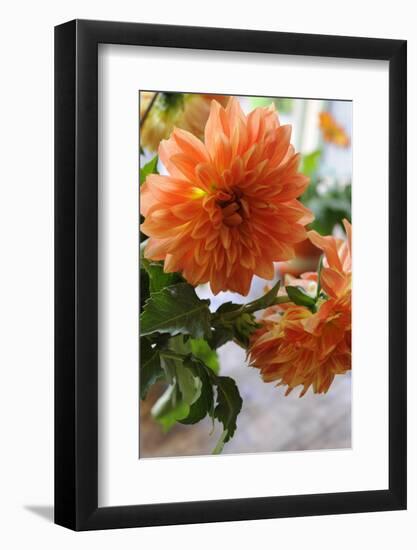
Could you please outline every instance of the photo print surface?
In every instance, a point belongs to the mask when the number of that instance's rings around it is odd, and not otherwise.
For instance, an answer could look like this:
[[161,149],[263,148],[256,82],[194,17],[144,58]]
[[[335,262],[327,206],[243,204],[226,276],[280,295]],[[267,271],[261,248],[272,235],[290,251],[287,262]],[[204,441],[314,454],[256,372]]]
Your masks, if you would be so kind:
[[349,448],[351,444],[351,299],[352,255],[351,245],[352,101],[238,96],[158,91],[139,91],[140,276],[139,458],[294,451]]

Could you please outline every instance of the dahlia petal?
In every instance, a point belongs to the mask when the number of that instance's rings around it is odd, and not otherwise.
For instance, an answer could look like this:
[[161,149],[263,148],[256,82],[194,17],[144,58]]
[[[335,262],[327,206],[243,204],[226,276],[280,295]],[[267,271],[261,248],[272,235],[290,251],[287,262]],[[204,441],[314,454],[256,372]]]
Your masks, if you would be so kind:
[[166,257],[168,246],[169,248],[170,239],[155,239],[151,237],[147,241],[144,253],[144,258],[153,260],[157,261],[162,260]]
[[183,274],[187,281],[194,285],[200,284],[209,281],[209,268],[206,264],[201,266],[194,262],[190,262],[189,264],[184,267]]
[[225,110],[228,116],[229,126],[230,128],[234,128],[240,125],[246,126],[246,117],[240,105],[240,102],[233,96],[228,103]]
[[283,125],[275,130],[275,136],[274,143],[279,145],[275,149],[274,153],[270,160],[271,167],[278,167],[284,159],[289,149],[292,130],[292,125]]
[[167,140],[162,140],[158,148],[158,154],[159,158],[171,176],[178,178],[183,179],[183,175],[182,173],[171,160],[171,156],[181,153],[181,149],[179,148],[177,144],[174,140],[169,139]]
[[279,193],[279,200],[283,202],[289,201],[297,198],[301,196],[309,185],[309,178],[301,174],[296,173],[287,179],[282,187],[282,189]]
[[334,268],[338,271],[342,272],[343,271],[341,262],[339,257],[337,248],[336,241],[333,237],[329,236],[323,236],[319,235],[316,231],[313,230],[308,232],[308,237],[313,244],[318,248],[322,250],[326,256],[329,266]]
[[151,206],[153,205],[154,201],[151,193],[146,183],[146,182],[141,186],[140,195],[140,213],[144,216],[146,216]]
[[252,275],[251,270],[239,269],[230,280],[231,290],[235,291],[244,296],[246,296],[249,292],[252,279]]
[[194,224],[191,233],[191,237],[194,239],[201,239],[208,238],[211,228],[212,230],[212,225],[209,219],[203,214]]
[[220,231],[220,237],[223,245],[225,249],[228,249],[230,247],[231,241],[231,234],[228,228],[223,226]]
[[232,156],[232,150],[231,145],[229,141],[223,133],[219,133],[215,138],[214,143],[215,150],[214,151],[214,155],[217,169],[222,173],[228,165],[229,167]]
[[181,262],[182,258],[172,254],[167,254],[164,261],[164,272],[169,273],[174,273],[181,270]]
[[206,149],[201,141],[189,132],[176,128],[171,135],[172,139],[174,139],[176,143],[185,155],[190,157],[194,159],[197,163],[209,161],[209,157]]
[[331,268],[322,268],[320,276],[322,286],[326,293],[330,296],[334,297],[338,297],[346,287],[346,277],[341,273]]
[[243,219],[238,213],[234,213],[223,220],[225,224],[229,227],[232,227],[240,225],[242,223]]
[[213,233],[209,234],[205,241],[205,249],[208,250],[212,250],[217,246],[219,237],[217,232],[211,232]]
[[277,203],[277,215],[283,216],[287,222],[298,223],[304,225],[311,223],[314,219],[314,215],[311,211],[298,201],[294,199],[294,200],[288,202],[282,203]]
[[203,241],[199,240],[197,243],[194,247],[193,254],[195,262],[200,266],[205,266],[209,263],[210,255],[204,248]]
[[214,158],[215,148],[215,142],[216,136],[223,132],[223,127],[222,122],[220,116],[220,112],[222,109],[221,105],[216,101],[212,101],[211,104],[210,114],[205,127],[204,141],[206,146],[207,150],[212,158]]
[[261,138],[265,130],[265,122],[264,109],[260,108],[255,108],[248,116],[247,126],[248,132],[248,145],[256,144]]
[[172,155],[170,160],[178,169],[186,179],[190,182],[195,181],[195,172],[196,164],[193,158],[183,153],[177,153],[179,154]]
[[192,200],[194,197],[194,187],[188,182],[179,180],[175,180],[169,177],[153,174],[147,177],[147,179],[144,185],[146,185],[146,192],[150,192],[153,196],[155,202],[164,205],[170,204],[171,205],[187,200]]
[[201,163],[196,166],[195,170],[196,182],[198,182],[202,188],[208,191],[216,184],[219,178],[217,173],[212,165],[207,163]]
[[187,229],[188,226],[185,224],[179,226],[177,221],[175,217],[172,218],[173,221],[166,219],[163,221],[157,217],[158,213],[164,211],[155,211],[152,215],[148,215],[145,219],[144,223],[141,224],[140,228],[142,232],[149,236],[157,238],[171,238]]
[[184,221],[188,221],[194,218],[200,214],[201,210],[201,201],[190,201],[179,204],[175,205],[170,208],[170,212],[177,218]]
[[268,261],[261,258],[257,258],[256,263],[254,270],[255,274],[260,277],[269,280],[273,279],[275,275],[275,271],[273,263]]

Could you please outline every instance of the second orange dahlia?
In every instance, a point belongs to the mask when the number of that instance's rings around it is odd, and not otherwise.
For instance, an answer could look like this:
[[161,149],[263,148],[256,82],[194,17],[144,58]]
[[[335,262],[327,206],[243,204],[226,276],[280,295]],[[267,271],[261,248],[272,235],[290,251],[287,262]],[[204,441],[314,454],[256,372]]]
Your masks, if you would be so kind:
[[323,237],[315,232],[309,232],[309,239],[324,252],[323,266],[320,275],[320,283],[326,297],[319,300],[317,313],[313,313],[306,307],[293,304],[271,307],[260,322],[261,327],[252,334],[249,353],[251,365],[259,369],[265,383],[274,381],[279,385],[287,386],[286,395],[298,386],[302,386],[301,397],[312,386],[314,393],[326,393],[337,374],[343,374],[351,369],[351,227],[348,222],[344,222],[348,237],[347,242],[330,236]]

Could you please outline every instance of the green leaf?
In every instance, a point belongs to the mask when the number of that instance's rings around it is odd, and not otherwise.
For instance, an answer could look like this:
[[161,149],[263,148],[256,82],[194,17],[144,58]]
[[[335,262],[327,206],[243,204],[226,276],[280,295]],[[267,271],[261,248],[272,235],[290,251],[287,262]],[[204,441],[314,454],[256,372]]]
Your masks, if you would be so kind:
[[144,306],[147,299],[149,298],[150,294],[150,284],[149,277],[147,273],[144,269],[140,269],[140,311],[142,312]]
[[201,384],[201,392],[199,398],[191,404],[188,416],[180,421],[182,424],[193,424],[200,421],[208,414],[213,418],[214,404],[214,399],[212,382],[206,369],[202,365],[198,366],[191,356],[184,361],[184,365],[191,369],[194,374],[199,377]]
[[321,291],[321,274],[323,266],[323,261],[324,257],[325,256],[321,255],[319,261],[317,272],[317,280],[318,278],[317,287],[316,296],[315,300],[317,301],[319,299]]
[[162,396],[155,404],[151,411],[153,416],[161,425],[164,431],[168,431],[175,423],[181,421],[189,416],[191,407],[200,398],[203,384],[200,378],[194,374],[193,370],[187,367],[184,362],[184,358],[180,355],[176,354],[171,357],[162,354],[162,361],[164,370],[171,384]]
[[157,166],[158,164],[158,155],[154,157],[140,169],[140,186],[144,183],[146,179],[149,174],[158,174]]
[[223,425],[224,429],[227,433],[223,438],[223,442],[225,443],[230,440],[233,436],[237,426],[236,421],[242,406],[242,400],[238,389],[234,380],[228,377],[216,377],[215,383],[217,387],[217,397],[216,406],[214,410],[214,417],[218,419]]
[[219,348],[228,342],[234,340],[234,332],[232,328],[227,327],[223,326],[218,326],[220,327],[215,327],[211,334],[209,342],[212,349],[217,349]]
[[248,347],[250,334],[258,327],[253,312],[262,309],[275,302],[276,297],[276,293],[279,287],[279,282],[273,289],[259,299],[246,305],[238,304],[227,302],[220,306],[212,317],[212,324],[213,330],[210,341],[211,348],[217,348],[229,341],[234,340],[240,345],[244,347]]
[[200,300],[195,292],[193,287],[187,283],[182,283],[167,287],[160,291],[152,294],[145,304],[143,312],[140,317],[141,325],[141,334],[146,335],[155,332],[164,333],[168,333],[173,336],[179,334],[188,334],[195,338],[204,338],[208,339],[210,336],[210,319],[209,300]]
[[189,405],[180,399],[179,392],[177,385],[170,385],[167,389],[154,405],[151,411],[152,416],[161,424],[164,432],[167,432],[174,424],[188,415],[190,409]]
[[192,354],[203,362],[207,366],[217,375],[220,367],[217,353],[214,348],[213,350],[205,339],[189,339],[188,343]]
[[159,353],[158,349],[152,347],[150,343],[146,338],[142,337],[140,340],[140,393],[141,399],[145,399],[150,388],[153,384],[164,377],[164,372],[161,366]]
[[[162,350],[161,354],[163,365],[171,384],[169,388],[153,407],[152,414],[161,424],[164,430],[168,430],[176,421],[185,424],[193,424],[203,419],[207,414],[222,423],[224,429],[221,439],[216,447],[216,452],[221,452],[224,444],[232,438],[236,429],[236,420],[242,406],[242,400],[234,380],[228,377],[218,376],[198,358],[190,354],[186,355],[170,350]],[[217,390],[216,407],[214,407],[214,385]],[[174,347],[180,347],[180,339],[176,339]]]
[[149,277],[149,285],[150,293],[158,292],[164,288],[184,281],[183,277],[178,273],[165,273],[163,263],[161,262],[150,261],[144,258],[141,259],[141,264],[146,271]]
[[186,367],[183,363],[176,365],[176,378],[183,401],[189,405],[191,405],[200,398],[201,392],[202,383],[199,377],[193,375],[192,371]]
[[230,302],[226,302],[222,304],[221,304],[216,311],[216,315],[221,315],[226,313],[237,312],[238,310],[242,310],[244,306],[243,304],[237,304]]
[[288,296],[291,300],[291,301],[297,305],[304,306],[310,309],[314,312],[316,308],[316,304],[315,299],[310,296],[303,291],[300,287],[292,286],[287,286],[286,289]]
[[280,286],[280,281],[278,281],[268,292],[259,298],[247,304],[244,309],[246,313],[252,313],[266,308],[271,306],[275,304],[276,299]]

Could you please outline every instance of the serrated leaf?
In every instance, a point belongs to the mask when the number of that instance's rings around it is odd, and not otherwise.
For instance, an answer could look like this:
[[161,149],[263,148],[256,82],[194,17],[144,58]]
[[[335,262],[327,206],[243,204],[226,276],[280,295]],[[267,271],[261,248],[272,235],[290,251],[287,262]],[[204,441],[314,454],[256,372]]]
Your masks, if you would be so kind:
[[141,185],[145,182],[146,178],[149,174],[157,174],[158,172],[157,168],[158,162],[158,155],[154,157],[140,169],[140,185]]
[[140,317],[141,325],[141,335],[151,334],[155,332],[164,333],[168,333],[173,336],[179,334],[188,334],[195,338],[204,338],[208,339],[210,336],[210,311],[208,305],[210,300],[203,300],[199,299],[192,286],[187,283],[182,283],[167,287],[160,291],[153,293],[146,302],[143,312]]
[[145,338],[141,338],[140,343],[140,393],[141,399],[145,399],[150,387],[156,382],[164,377],[164,372],[161,366],[159,353],[158,349],[152,347],[148,340]]
[[307,307],[308,308],[314,310],[316,304],[315,299],[310,296],[298,287],[294,286],[287,286],[286,289],[288,296],[294,304]]
[[217,387],[217,397],[216,406],[214,410],[214,416],[223,424],[224,430],[228,432],[223,437],[223,442],[225,443],[230,440],[233,436],[237,426],[236,423],[237,418],[242,406],[242,400],[238,389],[234,380],[228,377],[217,377],[215,382]]
[[149,278],[149,287],[150,293],[158,292],[164,288],[179,283],[184,282],[184,280],[179,273],[165,273],[163,263],[159,262],[150,261],[143,258],[141,260],[141,265],[147,273]]
[[[151,411],[166,431],[176,422],[180,422],[184,424],[193,424],[204,418],[207,414],[221,422],[224,429],[221,439],[216,447],[219,453],[226,442],[230,440],[236,429],[236,420],[242,406],[242,400],[234,380],[228,377],[217,376],[213,371],[198,358],[191,354],[185,355],[168,350],[161,352],[165,366],[169,365],[169,370],[176,373],[172,376],[172,383],[169,389],[160,399]],[[181,379],[182,376],[189,377],[185,385],[186,389],[181,390],[180,386],[184,387],[184,383]],[[216,406],[214,409],[214,385],[217,390]],[[191,380],[194,380],[196,392],[193,388]],[[178,339],[175,346],[178,347]]]

